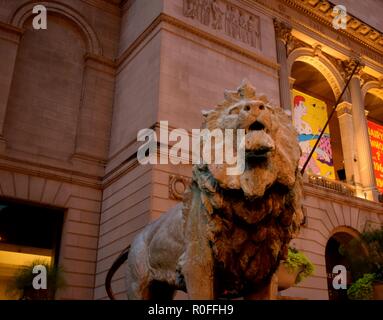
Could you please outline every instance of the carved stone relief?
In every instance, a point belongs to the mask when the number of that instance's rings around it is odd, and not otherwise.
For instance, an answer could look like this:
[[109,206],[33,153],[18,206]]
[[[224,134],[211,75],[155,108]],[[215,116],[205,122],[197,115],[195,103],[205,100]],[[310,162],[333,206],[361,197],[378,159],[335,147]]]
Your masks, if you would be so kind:
[[[339,64],[341,66],[342,70],[341,74],[344,79],[346,80],[351,76],[352,72],[354,69],[358,60],[354,58],[351,58],[351,59],[344,61],[340,61]],[[359,65],[356,70],[355,75],[361,77],[363,73],[362,69],[363,71],[364,64],[363,64],[359,61],[360,64]],[[363,85],[363,83],[360,84]]]
[[261,40],[261,36],[260,17],[249,13],[223,0],[183,0],[183,12],[185,17],[198,20],[201,24],[223,32],[234,39],[240,41],[260,50],[262,49]]
[[175,200],[179,200],[177,201],[183,200],[183,196],[186,189],[191,182],[191,178],[183,176],[177,175],[170,175],[169,178],[169,198]]

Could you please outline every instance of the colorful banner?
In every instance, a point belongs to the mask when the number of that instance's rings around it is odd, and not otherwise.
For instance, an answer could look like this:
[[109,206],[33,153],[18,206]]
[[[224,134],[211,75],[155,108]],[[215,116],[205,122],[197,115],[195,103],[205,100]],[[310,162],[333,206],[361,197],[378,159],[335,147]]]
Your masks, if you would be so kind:
[[376,181],[377,187],[380,192],[383,193],[383,126],[368,120],[368,129],[370,140],[373,161]]
[[[292,90],[294,103],[292,115],[293,117],[293,123],[299,135],[299,142],[302,152],[302,156],[300,160],[300,167],[303,167],[321,131],[327,120],[327,107],[325,102],[303,93],[294,89]],[[322,176],[331,179],[335,179],[335,173],[333,165],[332,149],[331,148],[329,127],[327,127],[310,161],[306,168],[306,173]]]

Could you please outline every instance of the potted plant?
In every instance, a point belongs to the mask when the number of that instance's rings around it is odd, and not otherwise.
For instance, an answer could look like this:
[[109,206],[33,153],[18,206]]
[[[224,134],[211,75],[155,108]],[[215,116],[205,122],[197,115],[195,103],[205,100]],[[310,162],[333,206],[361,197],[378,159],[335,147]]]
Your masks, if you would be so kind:
[[347,291],[347,294],[350,300],[369,300],[373,299],[374,290],[373,289],[373,283],[375,279],[375,275],[370,273],[366,273],[349,287]]
[[[63,273],[61,268],[57,266],[53,266],[44,261],[37,260],[26,266],[24,266],[17,270],[14,276],[10,282],[7,287],[7,292],[9,296],[16,299],[25,300],[53,300],[55,296],[57,290],[65,287],[65,281],[63,277]],[[41,265],[45,267],[47,271],[47,289],[37,289],[33,288],[33,279],[38,275],[33,273],[33,268],[38,265]]]
[[288,256],[286,260],[282,261],[277,271],[278,283],[278,290],[281,291],[286,289],[300,282],[307,277],[311,275],[314,271],[314,266],[305,255],[294,248],[290,247],[288,251]]
[[350,264],[354,282],[347,292],[350,299],[366,299],[383,300],[383,226],[382,228],[370,231],[366,231],[361,234],[360,238],[351,240],[346,246],[341,247],[341,254],[347,257]]

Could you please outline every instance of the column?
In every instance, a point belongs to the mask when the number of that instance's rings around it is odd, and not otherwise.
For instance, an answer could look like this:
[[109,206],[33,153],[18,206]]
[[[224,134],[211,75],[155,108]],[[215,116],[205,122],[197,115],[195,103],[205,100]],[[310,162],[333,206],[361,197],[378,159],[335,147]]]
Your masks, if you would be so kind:
[[[350,88],[352,104],[352,116],[354,132],[354,141],[356,148],[357,158],[360,180],[362,187],[363,197],[370,200],[378,201],[378,190],[377,192],[371,149],[367,123],[365,114],[364,103],[361,88],[360,77],[362,66],[361,66],[351,79],[349,88]],[[347,62],[345,70],[348,76],[354,68],[356,60],[352,59]]]
[[357,190],[357,194],[361,196],[362,194],[362,190],[361,186],[358,166],[354,140],[354,133],[352,115],[352,103],[344,101],[338,105],[337,110],[337,114],[339,123],[341,139],[343,155],[346,178],[347,183],[355,185]]
[[0,153],[4,152],[5,148],[5,140],[3,135],[4,131],[4,126],[7,107],[13,76],[15,63],[20,40],[22,33],[22,29],[17,28],[11,25],[8,25],[0,22],[0,53],[1,57],[0,62],[0,131]]
[[289,79],[289,73],[287,65],[287,52],[286,43],[290,40],[291,36],[291,27],[287,25],[283,22],[274,19],[274,25],[276,38],[277,60],[280,66],[279,75],[280,103],[282,108],[286,110],[291,110],[291,101]]
[[289,86],[290,100],[290,104],[292,110],[294,107],[294,99],[293,92],[292,92],[294,84],[296,80],[295,78],[290,77],[288,78],[289,80]]
[[82,99],[79,113],[77,129],[75,151],[72,157],[72,161],[94,161],[102,163],[106,160],[109,141],[109,135],[112,112],[114,89],[115,67],[113,62],[99,56],[88,54],[85,57],[85,65],[83,77],[82,92]]

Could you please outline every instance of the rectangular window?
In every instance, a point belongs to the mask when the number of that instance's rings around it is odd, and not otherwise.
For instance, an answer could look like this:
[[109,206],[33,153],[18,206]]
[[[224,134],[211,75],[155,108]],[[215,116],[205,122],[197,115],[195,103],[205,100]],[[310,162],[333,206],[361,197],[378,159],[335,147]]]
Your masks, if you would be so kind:
[[63,211],[61,210],[38,206],[0,199],[0,300],[9,299],[15,299],[18,297],[9,296],[6,291],[7,285],[20,267],[28,265],[37,260],[46,262],[49,264],[56,264],[58,261],[59,250],[63,220]]

